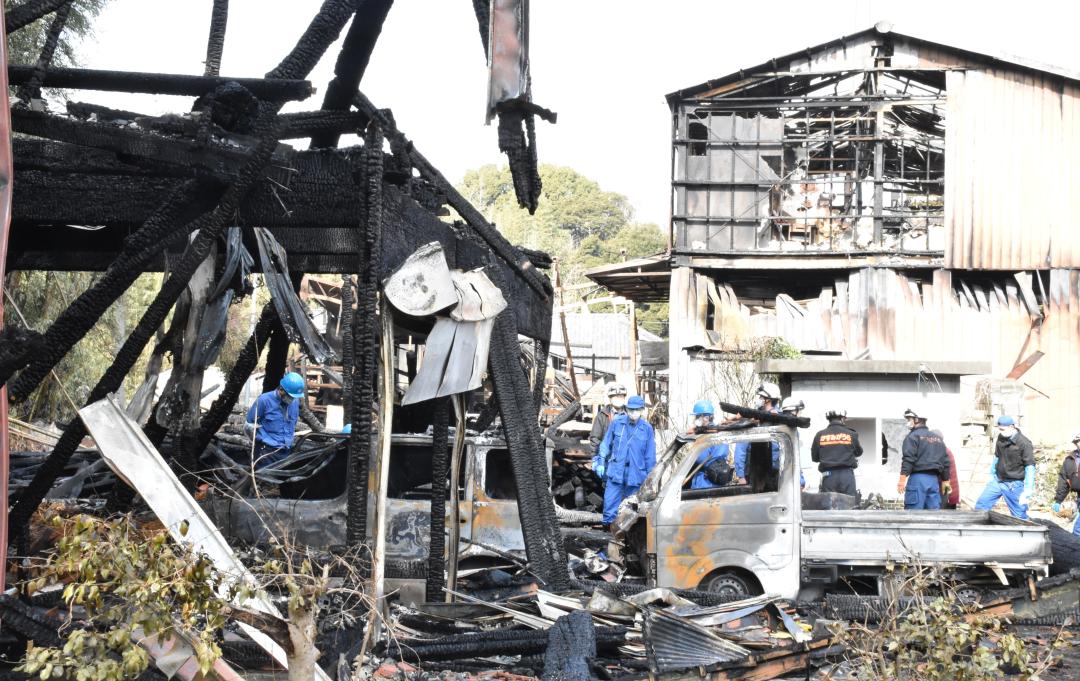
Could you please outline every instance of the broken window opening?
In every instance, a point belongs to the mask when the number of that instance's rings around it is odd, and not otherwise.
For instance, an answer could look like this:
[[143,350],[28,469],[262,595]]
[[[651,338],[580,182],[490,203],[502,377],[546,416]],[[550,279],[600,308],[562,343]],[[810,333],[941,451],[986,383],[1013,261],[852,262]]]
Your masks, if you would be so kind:
[[487,451],[484,457],[484,492],[491,499],[507,499],[511,500],[517,498],[517,487],[508,450],[504,448],[492,448]]

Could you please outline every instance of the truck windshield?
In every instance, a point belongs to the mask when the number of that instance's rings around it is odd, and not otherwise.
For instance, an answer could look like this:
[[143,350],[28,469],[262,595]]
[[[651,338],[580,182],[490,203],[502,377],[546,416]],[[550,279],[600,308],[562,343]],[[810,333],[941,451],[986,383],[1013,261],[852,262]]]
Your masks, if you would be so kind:
[[745,441],[730,443],[719,443],[707,446],[698,452],[694,463],[687,472],[681,484],[684,499],[732,496],[773,492],[778,490],[781,457],[778,443],[767,441]]

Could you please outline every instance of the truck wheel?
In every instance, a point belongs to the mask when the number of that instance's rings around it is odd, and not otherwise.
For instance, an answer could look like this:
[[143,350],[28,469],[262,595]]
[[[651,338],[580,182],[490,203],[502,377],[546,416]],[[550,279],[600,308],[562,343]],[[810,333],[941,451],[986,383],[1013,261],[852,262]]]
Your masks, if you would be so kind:
[[741,599],[761,594],[762,590],[755,579],[731,571],[719,573],[706,579],[702,585],[703,590],[723,596],[735,599]]

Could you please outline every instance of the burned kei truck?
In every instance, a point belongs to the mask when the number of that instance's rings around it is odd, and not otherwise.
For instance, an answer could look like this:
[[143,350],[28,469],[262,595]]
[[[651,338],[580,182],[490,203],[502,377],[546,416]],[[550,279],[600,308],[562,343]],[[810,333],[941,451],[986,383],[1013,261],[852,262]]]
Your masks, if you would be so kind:
[[[943,568],[976,594],[983,588],[1025,585],[1048,575],[1052,557],[1047,527],[994,512],[951,511],[860,510],[851,502],[848,510],[811,510],[803,505],[818,496],[801,493],[796,424],[806,419],[758,413],[761,425],[745,419],[714,433],[683,438],[668,449],[635,496],[625,503],[613,526],[616,536],[635,547],[650,585],[700,589],[741,596],[764,593],[790,599],[814,600],[826,592],[884,594],[895,584],[895,568],[905,565]],[[733,452],[738,443],[749,443],[746,483],[691,490],[698,456],[710,446],[727,446]],[[779,465],[774,468],[774,450],[779,449]]]

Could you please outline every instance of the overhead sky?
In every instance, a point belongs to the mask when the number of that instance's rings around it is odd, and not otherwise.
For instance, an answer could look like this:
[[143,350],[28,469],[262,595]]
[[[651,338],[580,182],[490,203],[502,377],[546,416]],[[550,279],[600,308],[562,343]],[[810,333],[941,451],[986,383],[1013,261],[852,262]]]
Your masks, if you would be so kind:
[[[668,225],[671,121],[664,94],[863,29],[888,19],[896,31],[980,52],[1016,56],[1080,72],[1080,56],[1073,38],[1080,12],[1074,1],[1029,0],[1025,3],[863,0],[740,2],[713,0],[532,0],[531,55],[535,102],[559,113],[557,125],[538,122],[538,150],[542,162],[569,166],[630,199],[638,220]],[[479,165],[505,162],[497,149],[496,129],[484,125],[486,74],[483,51],[471,3],[464,0],[396,0],[361,87],[378,106],[392,108],[399,126],[452,182]],[[96,37],[80,49],[84,67],[202,74],[211,0],[112,0],[95,25]],[[221,75],[258,76],[272,69],[302,33],[321,0],[232,0]],[[75,95],[80,99],[150,114],[190,110],[190,99],[88,92]],[[320,93],[285,110],[317,109],[333,68],[334,48],[310,76]]]

